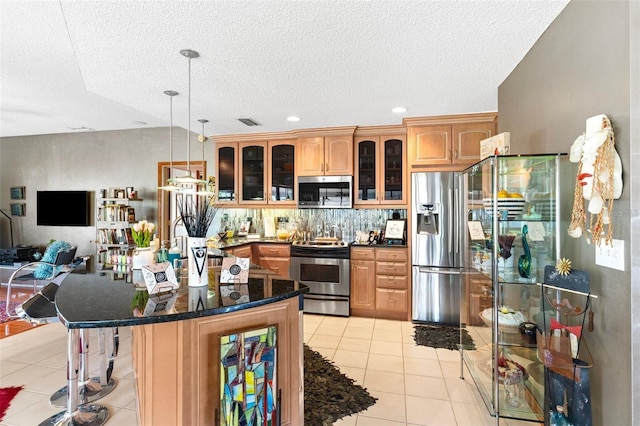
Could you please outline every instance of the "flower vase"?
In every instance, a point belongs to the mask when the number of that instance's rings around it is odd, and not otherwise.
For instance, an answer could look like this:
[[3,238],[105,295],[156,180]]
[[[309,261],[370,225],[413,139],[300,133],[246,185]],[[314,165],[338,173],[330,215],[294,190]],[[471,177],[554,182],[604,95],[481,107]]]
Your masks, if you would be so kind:
[[206,237],[187,237],[188,276],[188,286],[193,287],[208,286],[208,272],[207,249],[207,242]]
[[143,266],[155,263],[155,256],[153,252],[150,247],[138,247],[134,249],[132,257],[132,269],[141,269]]

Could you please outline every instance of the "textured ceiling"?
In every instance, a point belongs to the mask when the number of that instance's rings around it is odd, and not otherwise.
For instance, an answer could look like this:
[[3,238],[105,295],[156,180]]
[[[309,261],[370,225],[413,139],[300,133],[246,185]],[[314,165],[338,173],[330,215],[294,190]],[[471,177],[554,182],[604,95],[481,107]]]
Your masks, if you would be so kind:
[[[169,122],[169,99],[163,92],[170,89],[180,92],[173,102],[173,125],[201,132],[200,118],[209,119],[204,133],[214,135],[337,126],[399,124],[407,117],[489,111],[497,110],[497,89],[569,0],[363,1],[330,0],[322,1],[23,1],[1,0],[0,5],[1,40],[0,136],[11,136],[167,126]],[[191,61],[191,120],[188,120],[188,60],[178,52],[182,49],[198,50],[200,57]],[[249,117],[262,124],[258,127],[247,127],[236,119]],[[409,109],[399,116],[390,110],[399,105]],[[288,115],[298,115],[302,120],[294,124],[285,120]]]

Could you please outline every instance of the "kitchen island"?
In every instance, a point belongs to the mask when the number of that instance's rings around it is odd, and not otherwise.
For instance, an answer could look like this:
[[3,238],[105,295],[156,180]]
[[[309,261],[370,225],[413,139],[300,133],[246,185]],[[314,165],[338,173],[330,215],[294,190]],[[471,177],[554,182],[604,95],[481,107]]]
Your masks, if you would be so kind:
[[227,297],[230,287],[220,284],[220,272],[223,253],[209,258],[211,280],[209,288],[188,287],[184,279],[179,291],[149,296],[132,282],[115,278],[120,276],[101,271],[93,274],[70,274],[56,294],[56,304],[61,321],[69,330],[132,326],[132,351],[140,425],[216,425],[221,412],[221,396],[222,342],[231,335],[268,328],[275,330],[277,338],[276,393],[272,397],[278,400],[277,413],[282,425],[297,425],[303,423],[303,366],[302,294],[308,289],[294,281],[281,278],[272,272],[251,264],[248,284],[232,284],[232,290],[240,297]]

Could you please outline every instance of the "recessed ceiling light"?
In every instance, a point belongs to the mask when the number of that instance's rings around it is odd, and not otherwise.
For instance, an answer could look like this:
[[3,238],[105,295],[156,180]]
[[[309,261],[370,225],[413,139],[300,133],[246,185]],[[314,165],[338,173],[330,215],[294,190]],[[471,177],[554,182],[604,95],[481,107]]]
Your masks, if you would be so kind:
[[407,111],[407,108],[403,107],[396,107],[392,109],[392,112],[397,113],[403,113]]
[[300,118],[296,116],[289,116],[288,118],[287,116],[287,121],[294,122],[300,121]]

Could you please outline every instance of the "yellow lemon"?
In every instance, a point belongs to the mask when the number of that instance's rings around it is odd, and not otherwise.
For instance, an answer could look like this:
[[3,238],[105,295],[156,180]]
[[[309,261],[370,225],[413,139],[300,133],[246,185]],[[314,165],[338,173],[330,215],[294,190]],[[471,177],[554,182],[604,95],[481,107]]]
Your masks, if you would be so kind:
[[512,198],[524,198],[524,196],[522,194],[518,193],[511,193],[510,196]]
[[497,193],[498,198],[509,198],[509,194],[507,190],[503,189],[502,189]]

